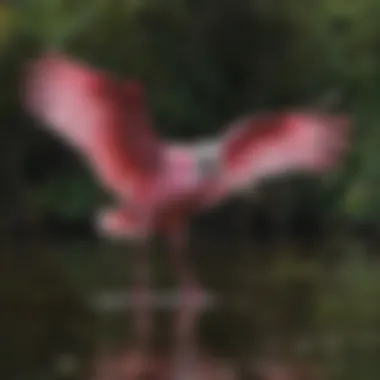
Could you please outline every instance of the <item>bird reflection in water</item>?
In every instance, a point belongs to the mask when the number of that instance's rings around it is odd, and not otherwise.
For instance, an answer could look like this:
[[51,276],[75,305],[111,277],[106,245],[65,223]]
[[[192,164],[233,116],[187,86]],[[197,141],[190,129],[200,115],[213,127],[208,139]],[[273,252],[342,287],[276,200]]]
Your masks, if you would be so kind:
[[[149,335],[136,333],[134,343],[130,346],[114,351],[101,352],[94,358],[94,375],[92,380],[165,380],[209,379],[232,380],[237,378],[231,365],[208,354],[201,349],[197,338],[198,322],[207,305],[201,302],[187,302],[188,298],[181,298],[175,320],[175,336],[172,350],[162,351],[153,350],[153,332],[152,328]],[[152,314],[153,307],[149,307],[149,313]],[[135,319],[139,313],[135,313]],[[150,320],[154,319],[151,314]]]
[[131,345],[117,350],[101,351],[95,357],[93,363],[93,376],[90,380],[325,380],[326,378],[320,368],[311,359],[301,359],[273,353],[268,353],[263,356],[252,354],[242,361],[240,357],[235,357],[230,360],[213,355],[202,347],[198,338],[198,323],[202,315],[206,310],[205,305],[181,302],[175,320],[175,335],[173,347],[168,350],[153,350],[153,329],[150,335],[134,335],[141,340],[135,339]]

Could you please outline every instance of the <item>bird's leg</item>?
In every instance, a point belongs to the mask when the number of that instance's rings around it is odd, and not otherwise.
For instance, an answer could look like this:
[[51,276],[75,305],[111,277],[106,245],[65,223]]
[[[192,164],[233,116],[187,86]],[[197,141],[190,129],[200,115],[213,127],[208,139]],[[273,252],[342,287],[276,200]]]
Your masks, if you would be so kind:
[[189,237],[187,229],[180,227],[180,224],[176,224],[175,228],[171,228],[168,238],[170,246],[170,253],[172,262],[176,272],[180,288],[181,302],[187,306],[196,309],[198,308],[203,300],[204,293],[198,281],[189,261]]
[[137,344],[142,346],[144,349],[148,344],[152,333],[153,323],[153,319],[150,301],[151,296],[150,287],[150,259],[149,261],[150,248],[148,242],[143,242],[139,244],[139,249],[137,249],[134,258],[134,263],[133,267],[134,271],[134,306],[133,310],[134,314],[134,331]]
[[171,245],[171,256],[178,278],[180,285],[180,301],[179,308],[176,320],[174,367],[173,380],[178,380],[187,376],[192,377],[191,373],[194,369],[196,362],[196,328],[199,315],[203,307],[203,292],[190,265],[188,253],[189,247],[187,230],[177,228],[172,230],[169,237],[169,241]]
[[173,369],[173,380],[177,380],[185,378],[194,378],[194,370],[197,364],[196,349],[196,330],[198,318],[204,306],[204,294],[198,282],[189,262],[189,246],[187,230],[183,228],[177,228],[181,224],[177,224],[170,232],[168,237],[170,245],[171,257],[177,274],[180,287],[180,302],[178,312],[176,318],[174,368]]

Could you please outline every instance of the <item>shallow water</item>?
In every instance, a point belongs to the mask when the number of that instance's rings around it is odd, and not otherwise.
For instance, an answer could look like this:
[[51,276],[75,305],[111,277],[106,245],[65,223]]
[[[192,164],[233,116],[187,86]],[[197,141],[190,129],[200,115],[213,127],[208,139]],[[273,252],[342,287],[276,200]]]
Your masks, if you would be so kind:
[[[193,260],[199,276],[206,289],[219,296],[219,303],[203,312],[193,330],[194,351],[199,357],[200,368],[206,379],[221,375],[211,375],[210,368],[226,371],[234,378],[253,378],[255,371],[267,380],[294,379],[378,379],[380,375],[379,355],[380,351],[380,266],[376,254],[370,254],[362,243],[347,241],[331,242],[308,248],[283,243],[269,248],[252,243],[209,241],[199,241],[192,244]],[[119,348],[128,357],[132,334],[131,314],[127,307],[100,311],[92,310],[88,301],[95,295],[131,290],[131,264],[132,248],[111,245],[103,243],[74,241],[50,245],[49,258],[51,264],[28,270],[23,260],[13,263],[7,277],[7,284],[2,287],[2,329],[3,372],[7,379],[25,379],[88,378],[89,363],[94,363],[94,356],[105,349]],[[165,358],[160,361],[169,364],[172,360],[167,350],[174,348],[173,331],[179,307],[155,310],[156,328],[152,337],[152,347]],[[165,250],[158,246],[152,256],[155,294],[168,289],[175,289],[175,281]],[[25,273],[37,272],[27,278]]]

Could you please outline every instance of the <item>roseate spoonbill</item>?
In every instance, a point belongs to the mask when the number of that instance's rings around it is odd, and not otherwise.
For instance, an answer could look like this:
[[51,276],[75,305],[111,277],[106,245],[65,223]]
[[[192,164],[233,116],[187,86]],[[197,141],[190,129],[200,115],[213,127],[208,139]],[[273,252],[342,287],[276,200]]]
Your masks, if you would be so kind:
[[[108,236],[145,242],[154,234],[164,235],[169,243],[184,294],[198,299],[201,293],[186,261],[187,226],[190,215],[207,207],[216,206],[231,194],[241,192],[265,178],[297,171],[316,173],[328,170],[336,165],[343,152],[347,142],[349,119],[344,115],[328,115],[320,113],[291,111],[246,116],[232,123],[225,133],[207,140],[187,144],[174,141],[160,140],[154,131],[142,85],[136,80],[121,81],[114,77],[57,53],[48,53],[28,66],[24,89],[24,97],[27,110],[79,152],[92,168],[103,186],[115,196],[117,207],[100,212],[96,222],[99,230]],[[138,256],[139,266],[136,271],[140,284],[148,282],[147,265],[147,252]],[[140,300],[146,299],[147,291],[141,284]],[[143,325],[144,319],[140,313],[139,322]]]

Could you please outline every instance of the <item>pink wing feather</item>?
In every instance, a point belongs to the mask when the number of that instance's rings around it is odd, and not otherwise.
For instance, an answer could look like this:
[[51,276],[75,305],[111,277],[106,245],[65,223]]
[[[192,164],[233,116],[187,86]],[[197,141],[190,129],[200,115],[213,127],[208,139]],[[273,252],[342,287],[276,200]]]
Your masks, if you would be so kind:
[[318,172],[327,170],[335,166],[347,145],[349,119],[345,116],[329,116],[320,114],[304,113],[278,113],[249,117],[235,124],[231,128],[222,139],[222,188],[229,192],[242,190],[254,182],[265,177],[279,175],[292,171]]
[[48,126],[56,134],[61,136],[66,142],[75,147],[86,157],[105,186],[123,198],[128,195],[131,189],[151,179],[156,173],[161,162],[161,145],[152,128],[146,106],[142,87],[138,82],[132,81],[122,83],[104,73],[100,72],[56,54],[49,54],[31,65],[26,75],[25,97],[27,109]]

